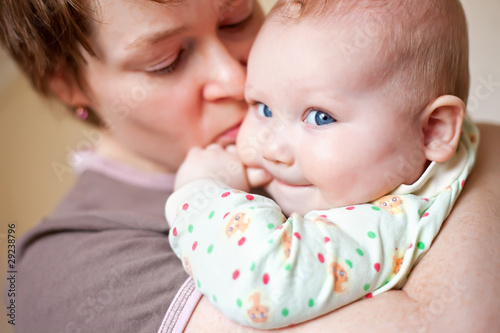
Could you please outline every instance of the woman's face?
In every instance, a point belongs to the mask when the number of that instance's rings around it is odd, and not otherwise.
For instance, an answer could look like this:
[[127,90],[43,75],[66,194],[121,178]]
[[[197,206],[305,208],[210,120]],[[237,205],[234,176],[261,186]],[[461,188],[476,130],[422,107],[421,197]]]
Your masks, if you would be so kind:
[[100,0],[96,10],[96,22],[90,38],[96,57],[87,55],[84,76],[89,86],[88,105],[96,111],[105,122],[118,142],[135,155],[160,165],[168,171],[175,171],[183,160],[189,148],[217,142],[223,144],[234,143],[237,131],[247,109],[243,96],[246,64],[251,45],[263,20],[263,13],[255,0],[185,0],[167,4],[146,0],[129,1],[117,0]]

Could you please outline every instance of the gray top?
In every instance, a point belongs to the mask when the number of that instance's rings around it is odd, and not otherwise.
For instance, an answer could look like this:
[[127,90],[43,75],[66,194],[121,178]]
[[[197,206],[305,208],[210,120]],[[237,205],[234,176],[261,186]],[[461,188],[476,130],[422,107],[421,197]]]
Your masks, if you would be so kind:
[[40,225],[25,234],[18,243],[16,256],[17,278],[16,307],[16,332],[156,332],[160,326],[169,306],[178,290],[188,277],[169,245],[168,238],[169,229],[164,216],[164,204],[171,191],[136,186],[125,183],[88,169],[79,176],[75,185],[56,209],[52,216],[43,220]]

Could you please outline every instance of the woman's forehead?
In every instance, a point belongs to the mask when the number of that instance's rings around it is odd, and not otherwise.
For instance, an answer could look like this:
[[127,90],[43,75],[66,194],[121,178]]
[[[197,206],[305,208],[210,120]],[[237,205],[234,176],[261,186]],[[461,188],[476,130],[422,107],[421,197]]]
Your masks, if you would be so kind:
[[96,18],[93,24],[90,40],[97,55],[102,58],[115,57],[123,57],[122,51],[143,45],[151,44],[160,39],[164,40],[170,36],[178,35],[195,27],[200,31],[212,29],[212,24],[238,12],[245,12],[252,8],[253,0],[111,0],[96,0],[95,8]]
[[221,19],[225,16],[239,10],[251,8],[254,4],[254,0],[92,0],[90,4],[94,13],[94,19],[91,23],[94,31],[101,25],[112,25],[117,24],[122,28],[126,29],[127,25],[121,24],[126,18],[130,24],[137,23],[143,26],[154,24],[155,19],[165,21],[182,21],[197,15],[206,15],[215,14]]
[[248,5],[253,3],[253,0],[91,0],[89,4],[97,14],[102,8],[111,4],[117,6],[126,6],[134,5],[139,7],[146,6],[150,3],[154,3],[165,6],[169,6],[174,8],[187,9],[194,4],[198,4],[204,6],[208,5],[213,7],[217,12],[223,13],[234,9],[243,5]]

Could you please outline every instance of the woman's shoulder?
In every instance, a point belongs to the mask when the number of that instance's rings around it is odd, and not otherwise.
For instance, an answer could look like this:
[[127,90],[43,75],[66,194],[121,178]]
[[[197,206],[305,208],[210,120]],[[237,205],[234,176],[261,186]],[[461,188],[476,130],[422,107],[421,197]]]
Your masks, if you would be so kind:
[[21,259],[26,250],[31,247],[34,242],[40,242],[41,239],[57,237],[69,240],[81,234],[99,233],[103,235],[109,235],[126,232],[130,235],[139,235],[150,232],[165,238],[168,233],[168,225],[164,216],[164,204],[170,193],[167,191],[159,191],[126,183],[92,170],[86,170],[78,176],[73,186],[61,201],[52,214],[45,218],[35,227],[24,234],[20,239],[19,246],[19,255]]
[[20,331],[58,331],[63,330],[74,331],[84,328],[90,331],[154,331],[158,329],[169,306],[187,276],[168,243],[168,227],[162,210],[169,192],[149,189],[125,183],[96,172],[85,171],[78,178],[74,186],[62,201],[53,214],[45,219],[36,227],[25,234],[18,244],[17,262],[19,289],[17,299],[24,309],[18,319]]
[[68,219],[72,220],[77,219],[89,222],[95,220],[98,225],[116,222],[120,225],[142,229],[151,229],[165,232],[166,225],[164,214],[164,205],[171,192],[168,188],[164,190],[129,183],[92,170],[85,170],[78,176],[74,185],[60,202],[52,214],[43,223],[64,223]]
[[500,244],[498,240],[500,236],[500,167],[500,145],[500,126],[482,123],[479,127],[481,134],[481,139],[477,155],[477,162],[472,173],[466,183],[463,191],[450,215],[445,222],[438,236],[432,245],[428,253],[412,272],[403,290],[414,300],[420,301],[422,310],[420,324],[430,325],[434,328],[448,329],[449,320],[453,320],[465,331],[492,331],[494,326],[500,329],[500,322],[495,315],[500,308],[497,300],[500,296],[500,290],[496,287],[496,278],[500,273]]

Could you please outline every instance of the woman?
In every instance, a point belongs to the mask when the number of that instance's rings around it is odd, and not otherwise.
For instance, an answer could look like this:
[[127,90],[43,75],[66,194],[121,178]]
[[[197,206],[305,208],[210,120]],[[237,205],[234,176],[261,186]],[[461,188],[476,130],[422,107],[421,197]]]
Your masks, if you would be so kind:
[[[105,138],[80,168],[82,172],[74,187],[51,216],[26,235],[18,246],[17,263],[18,275],[16,328],[21,332],[44,331],[128,331],[132,332],[182,329],[197,301],[192,292],[192,283],[183,284],[187,277],[168,245],[168,228],[163,216],[163,205],[172,189],[174,173],[190,147],[217,142],[225,145],[233,142],[246,108],[243,98],[246,59],[252,42],[263,19],[262,12],[256,2],[248,0],[147,0],[127,1],[113,0],[60,2],[56,0],[18,0],[1,3],[1,39],[40,92],[54,94],[82,118],[100,125]],[[498,246],[491,240],[498,230],[498,204],[481,192],[490,191],[499,195],[498,172],[494,167],[497,157],[489,151],[478,164],[478,168],[443,231],[424,261],[415,269],[403,291],[394,291],[373,299],[359,302],[294,329],[304,331],[342,327],[357,331],[364,325],[373,329],[392,330],[415,323],[417,329],[446,323],[449,318],[464,320],[460,327],[492,312],[463,290],[483,285],[498,273],[498,259],[490,257],[488,270],[481,266],[482,275],[460,274],[475,267],[478,252]],[[194,331],[237,330],[244,329],[221,318],[203,298],[196,308],[188,328]],[[457,300],[447,301],[438,313],[430,306],[455,277],[470,279],[457,281]],[[484,127],[483,148],[499,139],[500,128]],[[470,246],[449,249],[457,237],[466,239]],[[484,300],[494,302],[494,293],[474,290]],[[454,262],[459,251],[465,252],[459,266]],[[477,221],[468,215],[471,209],[477,210]],[[422,312],[425,323],[412,316]],[[468,234],[468,228],[474,229],[474,235]],[[475,243],[478,236],[484,236],[479,243]]]

